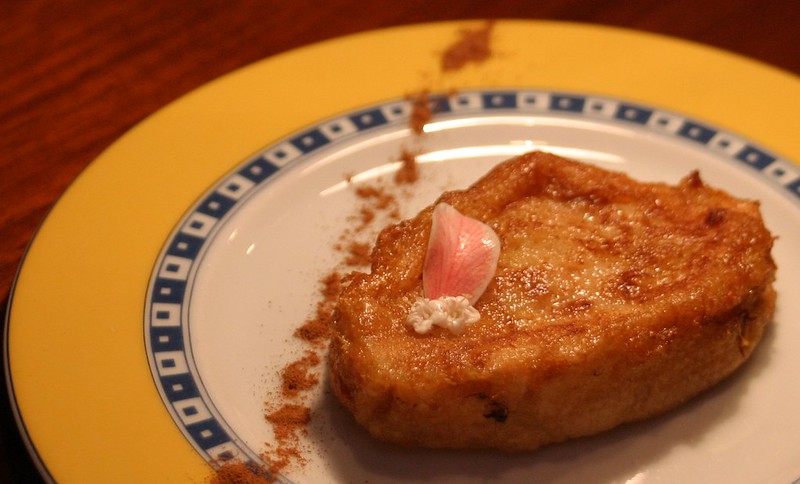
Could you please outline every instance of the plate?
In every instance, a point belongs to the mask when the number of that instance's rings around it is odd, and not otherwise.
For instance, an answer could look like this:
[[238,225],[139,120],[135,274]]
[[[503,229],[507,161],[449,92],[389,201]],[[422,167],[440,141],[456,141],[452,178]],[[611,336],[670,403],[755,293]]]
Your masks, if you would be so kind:
[[[210,475],[208,460],[230,455],[255,459],[274,442],[263,412],[276,398],[277,372],[304,350],[291,332],[314,311],[320,277],[340,262],[339,235],[351,228],[363,202],[354,191],[360,185],[391,187],[404,217],[430,202],[444,189],[466,186],[499,160],[531,149],[543,149],[626,172],[639,179],[674,181],[697,167],[707,181],[740,197],[760,199],[767,224],[778,237],[774,254],[779,266],[778,291],[785,295],[800,283],[795,249],[800,241],[800,150],[794,141],[793,115],[800,107],[800,83],[795,76],[730,54],[672,39],[610,28],[548,22],[502,21],[495,26],[492,59],[456,72],[440,73],[437,59],[466,23],[444,23],[398,28],[339,39],[274,57],[217,80],[162,109],[116,142],[77,179],[54,208],[29,248],[13,290],[7,324],[6,366],[21,425],[44,474],[53,480],[202,481]],[[323,383],[311,397],[314,418],[302,443],[307,464],[285,470],[285,479],[298,482],[404,481],[463,482],[492,480],[558,482],[654,482],[724,480],[728,482],[791,482],[800,476],[800,421],[793,409],[800,392],[792,383],[800,331],[787,324],[799,303],[781,296],[774,326],[754,358],[732,378],[687,405],[660,418],[524,455],[399,449],[371,441],[336,404]],[[409,132],[407,94],[424,90],[448,95],[434,98],[441,109],[420,137]],[[401,188],[391,181],[403,150],[419,151],[420,180]],[[375,219],[357,235],[367,239],[387,220]]]

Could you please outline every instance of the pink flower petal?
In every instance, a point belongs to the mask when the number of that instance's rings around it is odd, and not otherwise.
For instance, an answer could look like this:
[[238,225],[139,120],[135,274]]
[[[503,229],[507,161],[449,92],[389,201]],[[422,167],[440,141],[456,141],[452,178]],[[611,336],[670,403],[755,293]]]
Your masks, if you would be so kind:
[[500,249],[500,242],[495,232],[487,225],[475,219],[465,216],[447,203],[439,203],[434,210],[432,218],[432,225],[426,258],[423,270],[423,288],[424,296],[429,299],[436,299],[442,296],[465,296],[472,305],[477,301],[486,289],[496,270]]

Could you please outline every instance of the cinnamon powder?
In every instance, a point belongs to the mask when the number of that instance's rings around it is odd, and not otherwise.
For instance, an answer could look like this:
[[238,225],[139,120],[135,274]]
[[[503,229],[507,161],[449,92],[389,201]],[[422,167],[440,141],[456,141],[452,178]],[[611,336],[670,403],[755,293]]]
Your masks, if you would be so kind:
[[429,93],[426,89],[415,94],[405,96],[411,105],[411,111],[408,126],[416,135],[422,135],[424,132],[424,127],[433,116],[434,111],[430,104]]
[[[350,215],[349,220],[358,222],[354,230],[359,231],[366,229],[379,213],[385,211],[388,207],[396,205],[396,199],[381,186],[369,184],[370,185],[360,185],[355,188],[354,192],[356,196],[361,202],[357,209],[356,215]],[[340,237],[340,240],[348,239],[350,230],[346,230]],[[347,182],[352,183],[352,179]]]
[[321,300],[317,303],[315,316],[307,320],[299,327],[294,331],[293,336],[307,343],[316,349],[325,347],[330,336],[329,320],[332,315],[338,296],[342,289],[343,277],[339,271],[332,271],[323,277],[320,281],[320,290]]
[[294,331],[294,336],[311,344],[315,345],[321,342],[327,342],[330,336],[330,329],[328,323],[328,317],[321,317],[308,320],[301,326]]
[[366,206],[376,211],[384,211],[397,204],[396,196],[384,187],[377,184],[373,184],[369,185],[364,185],[356,187],[355,192],[356,196],[369,205],[362,205],[362,208]]
[[418,174],[416,158],[417,154],[405,149],[401,153],[401,157],[402,165],[395,175],[395,182],[399,184],[412,184],[416,182],[419,176]]
[[494,26],[494,21],[490,20],[485,22],[483,26],[473,29],[464,29],[460,32],[460,36],[459,40],[446,49],[441,58],[441,68],[444,72],[460,70],[469,63],[482,63],[489,59],[492,55],[491,42],[491,36]]
[[[319,385],[319,376],[313,372],[322,362],[322,355],[331,336],[330,325],[337,299],[348,279],[336,269],[321,278],[320,300],[317,304],[315,314],[294,331],[294,336],[309,346],[303,356],[288,364],[281,372],[281,394],[284,400],[276,409],[271,402],[265,402],[265,419],[272,426],[275,440],[262,455],[262,459],[270,464],[268,468],[251,463],[230,462],[218,468],[211,482],[215,484],[259,484],[272,482],[272,476],[293,465],[304,465],[306,461],[300,442],[301,436],[307,434],[307,427],[312,418],[311,409],[305,403],[308,393]],[[399,221],[399,206],[394,188],[377,185],[361,185],[355,188],[355,194],[363,202],[357,209],[357,215],[348,219],[357,222],[357,227],[344,230],[335,249],[343,254],[340,266],[369,266],[372,243],[354,239],[374,221],[378,213]],[[469,63],[482,63],[492,56],[490,40],[494,22],[488,21],[479,28],[461,30],[459,40],[446,49],[439,61],[443,72],[459,70]],[[431,103],[428,90],[406,97],[413,106],[408,126],[416,136],[424,135],[424,127],[438,110]],[[418,179],[417,153],[403,149],[400,155],[401,166],[394,178],[395,186],[414,184]]]
[[[311,419],[311,411],[306,402],[308,396],[321,382],[316,370],[321,364],[331,333],[330,324],[339,295],[349,280],[349,274],[343,275],[341,270],[335,269],[320,278],[319,300],[316,305],[315,313],[293,332],[293,336],[306,343],[307,348],[302,356],[286,365],[280,372],[282,401],[276,409],[274,403],[265,402],[265,419],[272,426],[275,441],[267,445],[262,457],[269,464],[268,473],[278,474],[293,466],[303,466],[306,462],[300,438],[307,433],[307,426]],[[346,218],[355,225],[343,231],[334,247],[342,256],[338,267],[351,271],[353,267],[366,267],[370,266],[374,235],[366,232],[379,215],[394,220],[399,220],[399,205],[394,187],[376,183],[355,185],[354,193],[360,202],[354,214]],[[413,184],[418,178],[415,157],[410,151],[404,150],[402,154],[402,166],[394,180],[395,186]],[[241,469],[237,467],[229,471],[228,476],[237,476],[234,472]],[[363,236],[368,240],[358,240]],[[232,483],[237,481],[218,481]]]
[[284,404],[276,410],[270,413],[265,416],[266,420],[275,425],[275,435],[278,442],[282,442],[296,438],[298,430],[305,431],[305,425],[310,422],[310,410],[307,406],[296,404]]
[[286,366],[281,373],[282,388],[282,395],[286,397],[295,397],[301,392],[313,389],[319,382],[319,377],[311,371],[321,363],[320,355],[313,351],[307,351],[304,357]]
[[372,246],[368,243],[354,241],[349,244],[347,249],[348,255],[343,262],[349,266],[368,266],[371,262],[371,254]]
[[[367,209],[375,215],[399,216],[397,197],[388,187],[378,184],[356,186],[355,193],[362,204],[358,209],[359,216],[347,218],[356,224],[356,229],[349,228],[343,232],[334,248],[343,255],[337,268],[322,277],[319,282],[319,298],[313,315],[294,331],[293,336],[307,345],[302,356],[289,363],[280,370],[281,385],[280,392],[281,397],[278,402],[271,401],[265,402],[265,419],[272,426],[275,442],[267,445],[267,449],[262,456],[264,461],[269,463],[269,471],[276,474],[294,466],[303,466],[306,461],[300,438],[307,433],[307,426],[311,418],[311,411],[306,401],[310,393],[319,386],[320,378],[317,369],[321,365],[331,333],[330,324],[339,295],[348,282],[353,267],[369,267],[372,243],[358,240],[366,226],[373,218],[367,219],[362,215]],[[370,240],[374,239],[374,234],[367,234]],[[345,268],[348,272],[343,275]]]
[[210,480],[210,484],[268,484],[274,482],[267,470],[253,463],[234,462],[225,464],[219,468]]
[[272,425],[276,446],[271,446],[261,457],[269,463],[269,473],[276,474],[294,463],[302,465],[307,462],[300,444],[300,436],[307,433],[307,426],[311,419],[310,409],[307,405],[287,403],[266,414],[265,419]]

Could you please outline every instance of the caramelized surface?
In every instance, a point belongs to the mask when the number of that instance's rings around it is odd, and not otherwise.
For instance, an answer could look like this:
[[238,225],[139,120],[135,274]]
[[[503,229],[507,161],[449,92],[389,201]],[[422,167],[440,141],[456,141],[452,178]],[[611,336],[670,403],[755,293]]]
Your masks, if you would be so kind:
[[695,172],[675,186],[638,183],[625,176],[543,153],[533,153],[504,162],[466,191],[445,193],[440,199],[492,227],[501,239],[501,252],[496,275],[476,305],[482,319],[458,337],[438,328],[426,335],[418,335],[403,322],[412,303],[421,293],[421,273],[430,226],[431,206],[412,219],[383,230],[373,254],[372,274],[357,276],[341,296],[330,350],[334,391],[362,424],[382,439],[437,447],[488,446],[512,449],[533,448],[548,442],[597,431],[666,410],[723,378],[748,356],[773,312],[774,296],[770,286],[776,269],[770,255],[772,237],[763,225],[756,202],[739,200],[705,185]]

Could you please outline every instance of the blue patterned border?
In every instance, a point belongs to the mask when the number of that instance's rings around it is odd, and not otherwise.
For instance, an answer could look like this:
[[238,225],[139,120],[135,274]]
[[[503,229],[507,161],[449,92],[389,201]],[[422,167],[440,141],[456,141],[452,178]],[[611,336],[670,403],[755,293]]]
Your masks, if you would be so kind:
[[[355,136],[367,136],[374,128],[406,125],[412,108],[406,100],[395,100],[328,120],[292,135],[268,147],[245,162],[213,187],[188,213],[168,239],[154,269],[147,294],[144,327],[147,354],[155,383],[175,422],[196,450],[209,461],[237,456],[258,460],[257,453],[243,445],[226,423],[203,388],[201,377],[195,368],[188,336],[189,329],[188,310],[194,266],[205,247],[212,242],[217,228],[275,173],[298,163],[322,148],[330,148]],[[751,167],[783,188],[796,202],[800,202],[800,167],[736,135],[674,113],[621,100],[570,93],[532,90],[481,90],[462,92],[451,97],[431,96],[431,102],[438,116],[450,118],[478,114],[558,115],[582,117],[593,120],[604,119],[612,123],[631,123],[654,133],[678,138],[705,148],[734,162]]]

